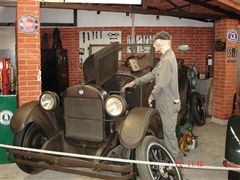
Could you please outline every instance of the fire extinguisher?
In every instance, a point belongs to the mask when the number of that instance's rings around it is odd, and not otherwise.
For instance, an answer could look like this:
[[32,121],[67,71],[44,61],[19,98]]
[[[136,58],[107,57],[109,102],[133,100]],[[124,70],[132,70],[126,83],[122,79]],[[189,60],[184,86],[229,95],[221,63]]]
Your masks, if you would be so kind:
[[3,58],[2,61],[2,66],[3,64],[2,71],[2,91],[4,95],[10,94],[9,93],[9,68],[10,58]]

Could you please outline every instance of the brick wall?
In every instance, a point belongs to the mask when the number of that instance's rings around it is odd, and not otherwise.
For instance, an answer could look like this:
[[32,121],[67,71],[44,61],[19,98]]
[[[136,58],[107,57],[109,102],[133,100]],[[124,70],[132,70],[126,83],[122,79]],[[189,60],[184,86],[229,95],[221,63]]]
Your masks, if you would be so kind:
[[[238,57],[227,57],[227,50],[223,52],[216,52],[214,53],[215,57],[214,72],[213,95],[213,117],[217,120],[227,120],[230,116],[232,112],[233,102],[233,98],[236,91],[237,68],[237,63]],[[227,34],[228,30],[233,29],[237,30],[238,28],[238,20],[234,20],[226,19],[224,20],[220,20],[216,22],[215,23],[215,39],[226,39],[226,49],[229,48],[237,48],[237,43],[230,43],[227,39]],[[235,62],[233,63],[229,63],[228,60],[235,60]]]
[[[172,35],[173,39],[173,48],[178,58],[182,58],[185,60],[185,64],[188,66],[194,63],[197,63],[201,72],[204,72],[206,68],[206,56],[209,54],[213,54],[213,32],[214,32],[213,28],[199,27],[135,27],[135,35],[153,35],[157,32],[162,30],[167,31]],[[79,31],[122,31],[122,43],[124,46],[127,42],[127,36],[131,34],[131,27],[103,27],[101,28],[59,28],[64,48],[68,49],[69,61],[69,69],[70,85],[72,85],[79,82],[80,79],[82,79],[82,74],[80,71],[78,51],[79,51]],[[188,44],[192,48],[191,51],[183,53],[176,49],[181,44]],[[45,32],[49,34],[49,41],[50,47],[52,44],[52,37],[53,28],[45,28],[41,27],[41,33]],[[123,49],[122,54],[122,60],[125,60],[128,55]]]
[[[63,48],[68,50],[68,59],[69,73],[69,77],[70,85],[76,84],[77,83],[81,80],[83,79],[83,74],[82,74],[79,62],[79,32],[78,28],[58,28],[61,34],[61,36],[62,44]],[[54,28],[41,28],[41,35],[42,37],[43,33],[47,33],[48,35],[49,43],[49,47],[51,48],[53,43],[52,36],[52,35]]]
[[23,33],[19,27],[19,21],[23,15],[31,15],[36,17],[39,21],[40,17],[39,8],[39,0],[18,0],[17,3],[17,59],[17,69],[18,77],[17,75],[18,95],[18,104],[19,106],[26,102],[38,99],[41,92],[41,82],[37,80],[38,70],[40,70],[40,40],[39,27],[36,33],[31,34],[27,34]]

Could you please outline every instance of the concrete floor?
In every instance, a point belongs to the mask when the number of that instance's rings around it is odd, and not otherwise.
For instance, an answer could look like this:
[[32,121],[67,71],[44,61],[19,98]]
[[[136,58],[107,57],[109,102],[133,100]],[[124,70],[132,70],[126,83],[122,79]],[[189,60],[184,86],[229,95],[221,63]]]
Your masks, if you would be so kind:
[[[207,121],[206,125],[205,125],[201,127],[194,126],[194,128],[193,133],[198,136],[198,147],[194,150],[190,151],[184,159],[185,163],[187,163],[190,161],[198,162],[196,161],[202,161],[204,166],[219,166],[223,167],[222,162],[224,158],[225,144],[226,126],[220,125],[218,125],[209,121]],[[184,169],[184,176],[186,180],[214,180],[212,179],[221,180],[227,180],[227,171],[204,170],[202,170]]]
[[[210,166],[222,166],[222,161],[224,157],[225,142],[226,126],[217,125],[212,123],[208,120],[205,126],[200,127],[194,126],[193,133],[198,136],[198,146],[195,150],[191,150],[184,159],[184,163],[197,163],[198,161],[202,161],[203,165]],[[69,174],[46,170],[36,175],[30,175],[23,172],[14,164],[5,164],[0,166],[0,180],[49,180],[66,180],[64,179],[73,180],[96,180],[98,179],[88,177]],[[184,180],[211,180],[215,179],[220,180],[227,180],[227,171],[202,170],[184,169],[183,174],[184,172]]]

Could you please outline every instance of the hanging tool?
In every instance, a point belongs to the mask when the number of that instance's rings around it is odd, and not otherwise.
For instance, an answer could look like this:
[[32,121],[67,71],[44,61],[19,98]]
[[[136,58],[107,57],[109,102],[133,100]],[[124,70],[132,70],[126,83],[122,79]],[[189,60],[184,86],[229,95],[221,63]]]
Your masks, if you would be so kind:
[[85,32],[82,32],[83,42],[84,44],[85,42]]
[[96,33],[96,39],[98,39],[98,32],[96,30],[95,35]]
[[92,33],[92,40],[94,40],[94,35],[95,35],[93,30]]
[[145,42],[144,35],[141,35],[142,39],[142,43],[141,41],[142,45],[142,52],[145,52]]
[[106,35],[108,35],[110,40],[117,40],[119,35],[119,33],[114,33],[110,32]]
[[87,38],[89,42],[90,40],[90,32],[87,32]]

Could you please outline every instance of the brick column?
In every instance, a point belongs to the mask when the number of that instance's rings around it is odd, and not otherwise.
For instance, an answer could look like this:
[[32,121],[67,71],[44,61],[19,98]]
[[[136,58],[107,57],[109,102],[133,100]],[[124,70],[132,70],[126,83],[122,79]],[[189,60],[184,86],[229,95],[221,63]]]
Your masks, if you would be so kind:
[[[17,44],[17,74],[18,102],[19,107],[26,102],[36,100],[38,100],[39,96],[41,92],[41,81],[38,77],[39,71],[41,69],[40,62],[40,23],[40,5],[39,0],[17,0],[17,11],[16,15],[17,23],[16,21],[17,29],[17,34],[16,32],[17,38],[16,42]],[[39,24],[37,31],[30,34],[24,33],[19,26],[21,18],[26,15],[30,15],[34,17],[38,20]],[[25,25],[27,26],[27,24],[31,26],[31,22],[27,21]]]
[[226,39],[226,51],[222,52],[214,52],[214,71],[213,94],[213,101],[212,108],[213,106],[212,112],[213,110],[212,117],[212,121],[221,124],[227,124],[227,119],[231,116],[232,112],[233,100],[234,94],[236,91],[237,68],[237,63],[238,57],[228,57],[227,52],[227,48],[237,48],[239,43],[230,43],[227,38],[227,34],[229,30],[233,29],[237,31],[238,29],[238,25],[239,21],[231,19],[225,19],[223,20],[219,20],[215,22],[215,39]]

